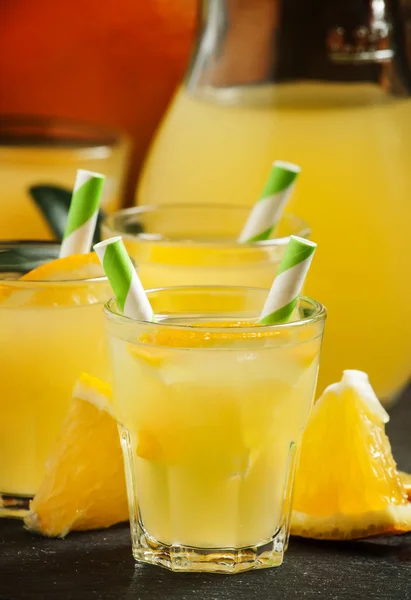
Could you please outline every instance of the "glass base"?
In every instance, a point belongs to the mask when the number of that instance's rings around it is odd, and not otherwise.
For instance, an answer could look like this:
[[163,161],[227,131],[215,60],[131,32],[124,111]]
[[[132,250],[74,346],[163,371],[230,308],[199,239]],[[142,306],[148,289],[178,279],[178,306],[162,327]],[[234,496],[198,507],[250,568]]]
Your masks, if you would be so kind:
[[175,572],[202,572],[228,574],[234,574],[250,570],[281,566],[288,540],[282,528],[272,539],[260,545],[238,548],[198,548],[174,544],[166,545],[155,540],[146,533],[140,533],[142,528],[138,527],[140,535],[136,531],[132,532],[133,548],[133,557],[140,562],[160,566]]
[[29,510],[29,505],[32,497],[26,496],[20,496],[4,494],[0,494],[0,518],[17,518],[22,519],[28,514]]

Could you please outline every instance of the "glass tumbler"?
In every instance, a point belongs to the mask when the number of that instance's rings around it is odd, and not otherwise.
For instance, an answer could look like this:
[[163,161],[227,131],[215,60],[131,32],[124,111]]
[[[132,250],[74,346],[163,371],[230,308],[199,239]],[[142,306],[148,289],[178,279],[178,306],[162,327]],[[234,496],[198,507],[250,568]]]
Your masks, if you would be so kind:
[[147,294],[158,319],[156,323],[131,320],[120,314],[113,299],[106,306],[105,311],[113,373],[115,405],[124,457],[130,514],[133,554],[136,560],[162,566],[175,571],[200,571],[230,573],[281,565],[288,542],[293,479],[299,444],[314,397],[326,310],[314,300],[301,298],[298,305],[298,320],[277,326],[255,326],[267,295],[266,289],[198,286],[152,290]]
[[162,206],[142,206],[124,210],[108,215],[102,225],[103,238],[121,235],[128,252],[132,258],[145,288],[185,285],[241,285],[270,288],[291,234],[309,238],[310,227],[296,215],[285,215],[277,225],[274,238],[266,241],[247,244],[238,244],[237,239],[248,218],[250,212],[247,207],[218,204],[171,204]]

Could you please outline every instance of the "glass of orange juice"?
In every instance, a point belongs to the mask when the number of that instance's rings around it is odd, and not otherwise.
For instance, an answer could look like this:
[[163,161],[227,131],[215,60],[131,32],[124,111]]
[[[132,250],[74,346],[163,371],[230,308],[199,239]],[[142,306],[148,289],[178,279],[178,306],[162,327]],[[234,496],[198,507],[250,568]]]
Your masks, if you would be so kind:
[[193,286],[153,290],[147,295],[157,318],[156,323],[132,320],[120,314],[113,299],[105,306],[113,373],[115,410],[119,422],[128,489],[133,555],[139,561],[155,564],[177,571],[201,571],[230,573],[281,565],[288,541],[293,477],[298,445],[313,403],[326,310],[312,299],[300,298],[296,321],[276,326],[257,325],[257,320],[267,296],[267,290],[253,288]]
[[241,206],[204,204],[171,204],[159,206],[143,206],[122,210],[107,216],[102,225],[102,234],[105,239],[120,235],[137,269],[140,278],[145,288],[185,285],[243,285],[270,288],[290,235],[309,237],[310,228],[302,219],[290,214],[283,217],[276,227],[274,239],[247,244],[238,244],[237,239],[249,215],[249,208]]
[[[102,203],[103,210],[110,211],[120,208],[130,146],[128,138],[123,134],[110,128],[68,119],[35,116],[0,115],[0,192],[1,202],[0,239],[9,240],[43,239],[50,240],[56,238],[42,212],[47,209],[57,215],[64,216],[64,209],[68,211],[68,206],[77,168],[100,172],[107,175]],[[68,203],[66,207],[58,204],[64,200]]]
[[78,274],[50,273],[47,281],[18,279],[25,272],[58,257],[59,248],[58,244],[43,242],[0,243],[0,354],[2,390],[0,404],[0,516],[24,516],[30,498],[34,495],[43,476],[45,460],[67,410],[75,381],[83,370],[103,378],[107,378],[108,366],[102,305],[110,296],[109,285],[98,263],[90,265],[88,278],[83,278]]

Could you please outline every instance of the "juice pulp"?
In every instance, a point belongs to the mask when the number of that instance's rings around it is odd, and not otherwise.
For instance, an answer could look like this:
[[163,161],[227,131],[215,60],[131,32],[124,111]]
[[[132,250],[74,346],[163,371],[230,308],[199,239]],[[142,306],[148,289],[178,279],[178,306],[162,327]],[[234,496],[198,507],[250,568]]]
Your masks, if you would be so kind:
[[[107,378],[108,366],[104,329],[102,303],[110,297],[110,289],[106,281],[90,283],[54,283],[44,284],[33,282],[24,284],[16,281],[14,288],[12,283],[0,282],[0,352],[2,393],[0,399],[0,493],[12,496],[33,496],[43,478],[45,461],[67,411],[75,381],[83,370],[103,378]],[[1,295],[5,287],[8,293]]]
[[56,238],[29,192],[30,187],[38,185],[61,187],[69,191],[73,189],[77,168],[105,173],[107,177],[103,194],[102,207],[105,211],[112,211],[120,208],[124,164],[123,149],[113,150],[109,148],[42,148],[18,146],[4,147],[0,147],[0,193],[1,201],[0,240],[50,240]]
[[[409,196],[411,185],[411,101],[403,99],[392,99],[371,84],[327,85],[290,84],[273,88],[239,88],[241,104],[227,103],[223,94],[207,100],[196,98],[183,90],[177,95],[157,136],[146,164],[138,194],[139,202],[146,204],[172,202],[220,202],[252,205],[258,197],[274,159],[289,160],[300,164],[303,169],[288,209],[305,219],[312,228],[312,239],[318,243],[319,250],[307,280],[306,293],[320,299],[329,311],[318,390],[340,378],[342,369],[354,368],[366,371],[378,396],[388,399],[404,385],[410,375],[411,333],[408,307],[411,279],[405,275],[411,271],[411,253],[407,252],[411,211]],[[388,307],[390,318],[388,323],[385,317]]]
[[[137,547],[141,537],[134,532],[133,518],[150,538],[167,545],[174,544],[199,548],[241,548],[267,543],[279,532],[286,529],[296,448],[307,420],[313,397],[317,374],[321,336],[311,339],[284,335],[282,342],[270,337],[255,339],[247,333],[227,331],[210,333],[198,327],[197,332],[163,327],[161,332],[143,336],[131,343],[123,336],[110,338],[117,417],[123,428],[123,446],[132,518],[132,536]],[[213,326],[226,328],[231,324],[219,322]]]

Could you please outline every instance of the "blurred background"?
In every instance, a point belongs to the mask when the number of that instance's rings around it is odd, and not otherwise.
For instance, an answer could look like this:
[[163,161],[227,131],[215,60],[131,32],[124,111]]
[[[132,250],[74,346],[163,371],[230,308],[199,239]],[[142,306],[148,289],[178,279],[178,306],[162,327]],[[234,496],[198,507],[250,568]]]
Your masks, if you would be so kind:
[[66,117],[114,127],[127,133],[133,141],[133,151],[125,193],[129,203],[132,199],[137,175],[150,140],[170,98],[186,67],[193,40],[197,0],[71,0],[67,3],[48,0],[3,0],[0,4],[0,114],[36,115]]

